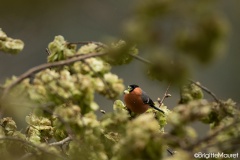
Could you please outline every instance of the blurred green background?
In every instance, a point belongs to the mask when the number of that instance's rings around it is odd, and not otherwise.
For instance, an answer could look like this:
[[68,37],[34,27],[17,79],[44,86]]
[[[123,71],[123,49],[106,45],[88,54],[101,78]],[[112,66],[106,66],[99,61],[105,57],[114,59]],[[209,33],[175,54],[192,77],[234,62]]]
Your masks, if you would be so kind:
[[[64,0],[41,1],[21,0],[23,1],[11,0],[6,1],[1,0],[0,7],[0,27],[9,37],[22,39],[25,43],[25,48],[20,54],[16,55],[0,54],[0,82],[3,83],[6,78],[14,75],[18,76],[30,68],[46,62],[47,54],[45,50],[49,42],[53,40],[55,35],[63,35],[68,42],[85,41],[103,41],[112,38],[121,38],[122,34],[122,28],[127,19],[132,16],[132,8],[137,1],[120,0],[122,1],[106,0],[101,1],[97,0],[86,1],[88,0],[81,0],[62,1]],[[224,1],[226,0],[219,0],[215,9],[221,11],[230,24],[230,29],[226,53],[209,65],[205,66],[196,66],[193,70],[193,79],[199,81],[217,95],[221,99],[226,99],[231,98],[239,103],[240,85],[239,86],[240,77],[240,57],[239,53],[240,49],[240,22],[239,18],[240,14],[240,1],[236,0]],[[148,79],[142,71],[144,64],[135,60],[131,64],[122,66],[113,67],[113,72],[123,78],[125,85],[132,84],[139,84],[150,96],[154,100],[162,96],[167,86],[164,82],[153,81]],[[169,90],[173,97],[165,101],[169,108],[173,107],[177,104],[179,97],[177,89],[173,87]],[[109,101],[97,95],[97,102],[99,102],[101,109],[108,111],[112,111],[112,102]]]

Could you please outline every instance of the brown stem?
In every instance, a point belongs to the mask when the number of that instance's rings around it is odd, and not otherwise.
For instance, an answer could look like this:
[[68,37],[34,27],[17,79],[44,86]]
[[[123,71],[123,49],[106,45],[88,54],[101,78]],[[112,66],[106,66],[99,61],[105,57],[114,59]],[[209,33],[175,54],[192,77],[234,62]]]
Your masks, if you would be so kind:
[[142,62],[148,64],[152,64],[150,61],[140,56],[131,54],[129,52],[129,55]]
[[202,85],[201,85],[194,81],[190,79],[189,80],[189,81],[199,87],[213,97],[213,98],[217,103],[221,103],[221,102],[214,93],[209,90],[209,89]]
[[57,142],[53,142],[48,145],[55,146],[61,146],[70,141],[72,141],[72,138],[70,137],[66,137],[66,138],[62,140]]
[[[213,92],[212,92],[207,88],[201,85],[190,79],[187,79],[192,83],[193,83],[202,89],[214,98],[214,99],[217,103],[221,103],[221,102]],[[147,64],[151,64],[152,63],[148,60],[140,56],[135,55],[131,54],[130,53],[131,56],[140,61]]]
[[107,47],[107,45],[103,43],[99,42],[91,41],[81,41],[77,42],[68,42],[67,45],[76,44],[85,45],[90,43],[94,43],[95,44],[103,47]]
[[169,97],[168,91],[171,85],[171,84],[170,82],[164,94],[162,99],[158,101],[159,105],[160,108],[161,106],[162,105],[164,100],[165,100],[165,98]]

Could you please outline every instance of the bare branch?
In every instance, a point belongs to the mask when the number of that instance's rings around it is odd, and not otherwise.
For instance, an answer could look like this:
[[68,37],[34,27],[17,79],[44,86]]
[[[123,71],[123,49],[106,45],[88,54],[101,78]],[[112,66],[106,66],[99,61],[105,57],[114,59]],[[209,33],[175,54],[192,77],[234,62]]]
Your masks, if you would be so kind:
[[106,114],[106,111],[104,110],[100,110],[100,111],[102,114]]
[[172,95],[168,94],[168,91],[171,85],[171,84],[170,82],[164,94],[162,99],[158,98],[159,107],[161,107],[163,103],[163,101],[166,100],[164,99],[169,97]]
[[142,62],[148,64],[152,64],[150,61],[140,56],[131,54],[129,52],[129,55]]
[[189,81],[202,89],[206,92],[213,97],[213,98],[217,103],[221,103],[221,102],[214,93],[209,90],[209,89],[202,85],[190,79],[189,80]]
[[[217,103],[221,103],[220,99],[218,99],[216,95],[207,88],[201,85],[190,79],[187,79],[192,83],[193,83],[199,87],[212,96]],[[152,64],[150,61],[142,57],[136,55],[130,54],[131,56],[140,61],[147,64]]]
[[88,54],[85,54],[81,56],[72,58],[70,59],[54,62],[50,63],[46,63],[38,66],[36,66],[30,69],[18,77],[17,80],[10,84],[3,92],[2,98],[16,85],[18,84],[26,78],[27,78],[31,75],[48,68],[60,66],[67,65],[73,63],[77,61],[81,61],[85,59],[93,57],[102,56],[106,54],[107,53],[92,53]]
[[64,139],[60,141],[51,143],[48,145],[55,146],[61,146],[70,141],[72,141],[72,139],[69,135],[69,137],[67,137]]
[[47,47],[46,50],[46,51],[48,55],[48,57],[51,53]]
[[75,44],[79,44],[83,45],[93,43],[100,46],[105,47],[106,47],[108,46],[104,44],[104,43],[92,41],[81,41],[77,42],[68,42],[67,45]]
[[171,155],[174,155],[174,151],[173,151],[169,148],[167,148],[167,152]]

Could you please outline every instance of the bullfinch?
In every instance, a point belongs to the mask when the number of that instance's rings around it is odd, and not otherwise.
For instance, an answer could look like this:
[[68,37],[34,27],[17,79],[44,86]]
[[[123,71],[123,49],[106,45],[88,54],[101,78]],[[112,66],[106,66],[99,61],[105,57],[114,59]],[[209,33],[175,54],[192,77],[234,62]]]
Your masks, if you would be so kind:
[[131,111],[138,114],[141,114],[145,112],[151,107],[163,113],[164,113],[164,111],[160,109],[155,106],[153,101],[150,98],[138,85],[132,84],[133,85],[129,85],[127,89],[124,92],[124,100],[127,108]]

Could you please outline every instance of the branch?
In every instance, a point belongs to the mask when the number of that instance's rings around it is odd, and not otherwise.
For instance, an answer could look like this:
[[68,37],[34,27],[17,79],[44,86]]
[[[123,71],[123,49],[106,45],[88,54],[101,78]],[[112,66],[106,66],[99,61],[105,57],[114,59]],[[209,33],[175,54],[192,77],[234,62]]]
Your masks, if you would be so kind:
[[[193,83],[199,87],[212,96],[217,103],[221,103],[220,99],[218,99],[216,95],[207,88],[206,87],[201,85],[190,79],[187,79],[192,83]],[[142,57],[136,55],[130,54],[128,55],[130,55],[136,59],[144,63],[148,64],[152,64],[150,61]]]
[[173,149],[167,148],[167,151],[170,155],[174,155],[174,151],[171,150]]
[[213,97],[213,98],[217,103],[221,103],[221,101],[217,98],[215,94],[209,90],[209,89],[202,85],[197,83],[194,81],[190,79],[189,80],[189,81],[202,89],[206,92]]
[[140,56],[131,54],[129,52],[129,55],[142,62],[148,64],[152,64],[150,61]]
[[166,98],[171,97],[170,93],[169,95],[168,92],[168,91],[171,85],[171,84],[170,82],[164,94],[162,99],[158,98],[159,107],[161,107],[163,103],[163,102],[165,99]]
[[69,137],[66,137],[66,138],[62,140],[57,142],[53,142],[48,145],[52,146],[59,146],[60,145],[61,146],[70,141],[72,141],[72,139],[69,135]]
[[24,144],[32,147],[35,148],[44,153],[46,153],[53,156],[57,157],[61,159],[66,159],[66,158],[60,155],[50,152],[46,149],[37,145],[33,143],[32,142],[17,138],[13,137],[2,137],[1,136],[0,141],[10,140],[11,141],[16,141],[20,142]]
[[100,111],[102,114],[106,114],[106,111],[101,109]]
[[2,98],[5,97],[5,96],[11,89],[22,81],[26,78],[27,78],[31,75],[38,72],[48,68],[60,66],[67,65],[73,63],[77,61],[81,61],[85,59],[93,57],[102,56],[108,53],[91,53],[89,54],[84,55],[77,57],[76,57],[69,59],[55,62],[42,64],[38,66],[36,66],[30,69],[18,77],[18,79],[10,84],[3,92]]
[[46,48],[46,52],[48,55],[49,56],[51,54],[48,48]]
[[79,44],[83,45],[91,43],[93,43],[100,46],[105,47],[107,47],[107,45],[103,43],[99,42],[91,41],[80,41],[78,42],[68,42],[67,45],[75,44]]

